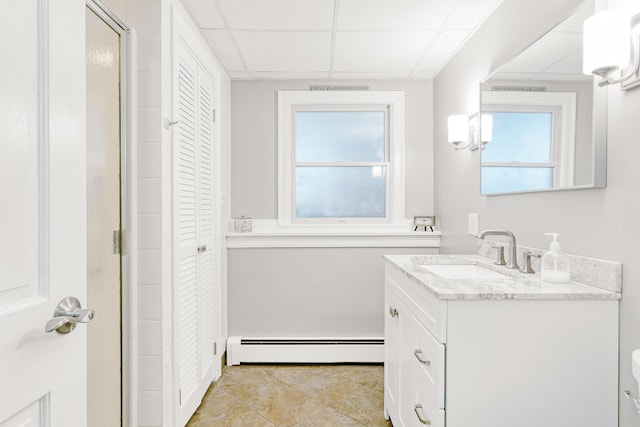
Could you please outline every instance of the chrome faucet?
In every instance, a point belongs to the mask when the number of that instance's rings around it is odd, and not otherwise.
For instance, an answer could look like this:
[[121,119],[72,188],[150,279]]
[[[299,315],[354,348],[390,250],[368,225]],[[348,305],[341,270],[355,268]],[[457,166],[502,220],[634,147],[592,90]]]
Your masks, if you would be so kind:
[[510,250],[509,255],[507,262],[507,268],[514,269],[519,269],[517,258],[517,252],[516,239],[513,233],[507,230],[486,230],[481,232],[478,238],[484,240],[486,236],[493,235],[500,236],[504,236],[508,238],[510,246]]

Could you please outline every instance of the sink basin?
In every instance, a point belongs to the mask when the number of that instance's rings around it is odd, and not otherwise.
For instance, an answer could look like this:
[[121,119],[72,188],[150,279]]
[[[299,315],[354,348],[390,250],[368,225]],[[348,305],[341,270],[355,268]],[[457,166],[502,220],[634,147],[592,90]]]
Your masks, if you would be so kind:
[[421,267],[425,270],[445,279],[473,279],[480,280],[503,279],[507,277],[506,275],[475,265],[470,265],[422,265]]

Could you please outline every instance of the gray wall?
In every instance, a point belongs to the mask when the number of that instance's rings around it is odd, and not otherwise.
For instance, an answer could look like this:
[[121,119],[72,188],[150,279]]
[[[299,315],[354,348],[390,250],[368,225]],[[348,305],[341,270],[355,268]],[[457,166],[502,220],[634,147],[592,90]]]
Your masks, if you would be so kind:
[[[549,27],[568,14],[580,3],[576,0],[547,0],[543,2],[524,0],[504,0],[495,13],[458,53],[434,81],[434,113],[435,196],[436,210],[444,235],[442,241],[442,253],[469,253],[474,251],[476,240],[466,235],[468,212],[480,213],[480,228],[506,228],[513,231],[522,245],[543,248],[548,247],[548,240],[542,233],[559,231],[564,249],[570,253],[623,262],[624,278],[620,320],[620,390],[638,390],[631,374],[630,351],[640,347],[640,265],[638,261],[637,220],[640,216],[640,200],[639,196],[640,169],[636,165],[640,152],[639,136],[640,89],[630,92],[621,92],[618,84],[609,89],[608,112],[608,187],[604,189],[581,190],[531,194],[482,197],[478,194],[478,154],[466,151],[456,152],[446,142],[446,117],[453,113],[477,111],[478,101],[478,82],[483,79],[497,66],[520,51]],[[636,426],[638,422],[629,402],[620,394],[620,425],[624,427]],[[634,3],[637,10],[637,0],[611,0],[612,7]]]
[[[228,287],[229,335],[255,336],[362,337],[383,336],[383,253],[435,253],[435,249],[331,248],[306,248],[302,249],[228,249]],[[369,85],[371,90],[401,90],[405,92],[406,217],[433,214],[432,82],[427,80],[399,81],[232,81],[231,217],[243,215],[261,219],[277,219],[277,90],[308,90],[310,85],[334,84],[345,85]]]
[[406,173],[405,177],[406,217],[411,218],[416,215],[431,215],[433,210],[432,105],[432,84],[431,80],[375,81],[232,81],[231,94],[232,106],[231,187],[231,216],[235,217],[243,215],[254,218],[267,219],[277,219],[277,90],[308,90],[310,85],[369,85],[371,90],[405,90],[405,128],[406,132],[405,149]]
[[437,253],[437,249],[353,248],[284,248],[280,249],[229,249],[229,335],[257,337],[384,337],[384,271],[383,254],[410,254]]

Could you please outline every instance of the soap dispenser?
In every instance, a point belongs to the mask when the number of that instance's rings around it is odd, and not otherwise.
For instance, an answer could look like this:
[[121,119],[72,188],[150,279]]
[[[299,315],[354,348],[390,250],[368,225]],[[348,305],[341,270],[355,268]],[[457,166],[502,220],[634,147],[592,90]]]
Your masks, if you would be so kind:
[[570,263],[567,255],[561,252],[561,246],[558,240],[559,233],[545,233],[545,235],[552,236],[553,240],[550,246],[549,251],[544,254],[541,261],[541,278],[543,281],[557,283],[568,283],[570,280]]

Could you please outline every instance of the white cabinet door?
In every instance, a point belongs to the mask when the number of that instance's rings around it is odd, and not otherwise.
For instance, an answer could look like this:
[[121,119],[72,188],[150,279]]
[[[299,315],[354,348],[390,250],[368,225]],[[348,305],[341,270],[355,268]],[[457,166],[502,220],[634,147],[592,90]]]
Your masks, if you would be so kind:
[[45,333],[45,325],[62,299],[71,295],[86,305],[86,285],[85,88],[85,2],[81,0],[50,1],[40,0],[1,0],[0,29],[2,66],[0,71],[0,199],[2,206],[0,213],[0,384],[0,426],[86,426],[86,325],[80,325],[69,334]]
[[396,425],[400,422],[399,411],[400,377],[400,338],[401,314],[404,306],[387,285],[385,288],[385,332],[384,365],[384,400],[385,416],[389,416]]

